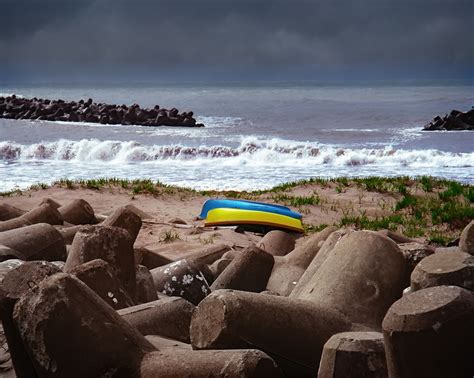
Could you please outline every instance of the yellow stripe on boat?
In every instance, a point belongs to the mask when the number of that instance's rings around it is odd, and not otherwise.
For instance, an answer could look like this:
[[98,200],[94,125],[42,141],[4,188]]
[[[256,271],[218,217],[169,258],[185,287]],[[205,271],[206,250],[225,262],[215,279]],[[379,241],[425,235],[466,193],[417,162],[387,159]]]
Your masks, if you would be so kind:
[[299,220],[291,217],[273,213],[260,211],[226,208],[217,208],[209,211],[205,222],[205,226],[239,225],[240,224],[261,225],[287,229],[298,232],[304,232],[300,218]]

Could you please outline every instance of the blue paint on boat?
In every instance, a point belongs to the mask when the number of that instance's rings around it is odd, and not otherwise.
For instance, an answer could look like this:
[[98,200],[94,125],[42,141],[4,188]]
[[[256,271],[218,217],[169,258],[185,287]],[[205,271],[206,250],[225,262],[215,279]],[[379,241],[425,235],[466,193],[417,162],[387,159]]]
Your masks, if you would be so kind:
[[281,205],[258,202],[253,201],[241,200],[219,199],[210,199],[205,202],[200,215],[199,218],[203,219],[207,219],[207,213],[211,210],[218,208],[223,208],[238,209],[260,211],[268,212],[282,215],[290,217],[297,219],[302,219],[302,214],[293,211],[287,207]]

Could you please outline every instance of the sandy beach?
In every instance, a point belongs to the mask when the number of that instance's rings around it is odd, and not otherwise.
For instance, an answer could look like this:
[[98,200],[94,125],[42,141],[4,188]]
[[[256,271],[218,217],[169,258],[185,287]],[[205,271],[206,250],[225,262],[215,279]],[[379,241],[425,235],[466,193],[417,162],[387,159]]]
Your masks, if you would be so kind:
[[[30,210],[46,198],[50,198],[61,204],[65,204],[75,199],[85,199],[100,217],[109,216],[116,208],[131,204],[142,212],[143,225],[136,242],[136,246],[145,247],[176,260],[192,251],[219,244],[225,244],[231,247],[243,248],[259,240],[263,236],[251,232],[239,233],[234,231],[235,227],[204,227],[204,221],[197,218],[205,201],[211,198],[240,198],[263,202],[284,204],[303,215],[303,221],[308,234],[330,225],[341,226],[341,221],[346,221],[347,225],[361,228],[356,221],[361,219],[380,220],[380,225],[374,224],[374,229],[390,228],[395,231],[404,232],[403,224],[387,223],[388,227],[384,227],[384,219],[399,213],[411,220],[414,211],[410,207],[394,210],[407,196],[394,189],[398,181],[380,179],[379,187],[369,187],[370,181],[358,183],[348,180],[338,180],[292,184],[261,192],[199,192],[182,188],[157,185],[153,188],[154,193],[135,193],[146,189],[134,188],[124,188],[112,183],[104,184],[98,189],[86,188],[98,184],[94,181],[84,184],[68,184],[74,188],[70,189],[63,184],[57,184],[48,188],[16,192],[3,196],[1,202],[25,210]],[[433,228],[428,224],[418,230],[418,234],[407,232],[409,236],[423,242],[428,241],[431,232],[438,230],[444,234],[446,239],[458,237],[469,218],[450,224],[441,224]],[[444,183],[428,192],[424,191],[419,180],[400,179],[400,183],[404,182],[409,193],[424,199],[437,198],[440,193],[449,189]],[[466,194],[473,186],[466,185]],[[472,208],[467,202],[466,209]],[[305,236],[298,235],[301,240]]]

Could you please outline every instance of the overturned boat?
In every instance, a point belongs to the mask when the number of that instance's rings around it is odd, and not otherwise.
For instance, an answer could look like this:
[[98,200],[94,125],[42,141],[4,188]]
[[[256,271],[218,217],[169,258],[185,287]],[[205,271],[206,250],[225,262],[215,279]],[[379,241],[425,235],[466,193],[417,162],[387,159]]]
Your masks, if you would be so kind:
[[253,231],[264,232],[275,229],[296,232],[304,232],[301,220],[302,215],[284,206],[244,200],[212,199],[204,203],[200,216],[201,219],[205,219],[205,226],[241,226],[245,229]]

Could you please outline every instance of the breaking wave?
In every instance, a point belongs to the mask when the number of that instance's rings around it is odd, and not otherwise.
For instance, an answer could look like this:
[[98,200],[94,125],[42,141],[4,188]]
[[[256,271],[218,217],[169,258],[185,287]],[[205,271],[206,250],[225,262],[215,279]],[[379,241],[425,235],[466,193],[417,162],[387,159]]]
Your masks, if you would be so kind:
[[52,142],[44,142],[26,145],[5,141],[0,143],[0,159],[7,161],[51,160],[62,161],[126,163],[175,161],[186,163],[218,163],[254,166],[284,165],[325,165],[344,166],[379,165],[410,167],[474,167],[474,153],[452,153],[432,149],[422,150],[411,150],[395,149],[391,147],[354,149],[337,147],[315,143],[305,143],[276,139],[260,139],[249,137],[243,138],[239,146],[233,147],[218,145],[197,147],[178,145],[163,146],[157,145],[145,145],[132,141],[102,141],[94,139],[86,139],[75,141],[64,139]]

